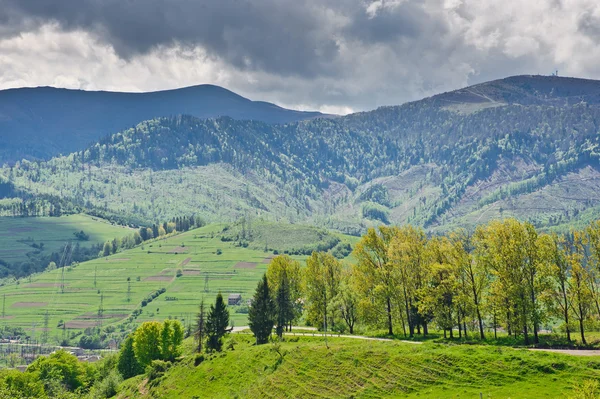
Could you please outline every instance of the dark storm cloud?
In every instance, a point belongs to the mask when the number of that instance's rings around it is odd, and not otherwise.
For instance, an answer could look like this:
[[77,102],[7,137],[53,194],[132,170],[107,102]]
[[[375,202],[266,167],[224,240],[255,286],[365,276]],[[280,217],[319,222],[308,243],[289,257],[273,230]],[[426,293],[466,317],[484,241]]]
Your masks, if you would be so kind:
[[65,30],[81,29],[92,32],[102,40],[111,44],[121,57],[127,59],[149,51],[158,46],[169,46],[175,43],[186,46],[202,46],[211,53],[239,68],[256,69],[284,74],[294,74],[310,76],[327,71],[337,55],[338,49],[335,37],[328,32],[327,10],[319,1],[261,0],[257,1],[237,0],[198,1],[190,0],[62,0],[58,1],[38,0],[0,0],[4,13],[12,17],[7,21],[22,29],[26,24],[32,27],[33,21],[41,25],[50,21],[58,23]]

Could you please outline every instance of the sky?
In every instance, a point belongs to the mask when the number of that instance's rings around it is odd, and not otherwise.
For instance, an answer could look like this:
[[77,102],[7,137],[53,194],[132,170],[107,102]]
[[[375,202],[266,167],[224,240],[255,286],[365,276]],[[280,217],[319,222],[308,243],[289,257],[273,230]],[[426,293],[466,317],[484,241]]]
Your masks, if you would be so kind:
[[308,109],[341,114],[403,103],[473,84],[519,74],[549,74],[558,69],[559,75],[600,79],[600,3],[596,0],[0,0],[0,89],[28,86],[50,86],[91,90],[134,91],[153,91],[208,83],[222,86],[254,100],[270,101],[293,109]]

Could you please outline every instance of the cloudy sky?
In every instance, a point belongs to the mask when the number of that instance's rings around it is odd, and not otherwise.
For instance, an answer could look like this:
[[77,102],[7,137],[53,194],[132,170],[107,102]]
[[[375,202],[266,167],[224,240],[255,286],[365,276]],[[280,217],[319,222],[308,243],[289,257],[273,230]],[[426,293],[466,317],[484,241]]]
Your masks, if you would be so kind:
[[206,83],[221,85],[252,99],[266,100],[297,109],[318,109],[328,112],[344,113],[400,103],[471,84],[518,74],[549,74],[556,69],[563,75],[600,79],[600,3],[596,0],[0,0],[0,89],[27,86],[49,85],[59,87],[124,91],[149,91]]

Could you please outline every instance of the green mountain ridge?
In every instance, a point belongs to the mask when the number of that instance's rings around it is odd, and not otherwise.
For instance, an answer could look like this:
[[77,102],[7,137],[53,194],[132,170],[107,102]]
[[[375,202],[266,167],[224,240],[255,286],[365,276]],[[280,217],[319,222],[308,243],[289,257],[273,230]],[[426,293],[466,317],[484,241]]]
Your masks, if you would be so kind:
[[276,219],[307,222],[356,234],[369,225],[384,223],[410,223],[437,230],[457,226],[470,227],[496,217],[513,216],[533,222],[536,226],[564,228],[597,217],[600,210],[600,167],[597,150],[600,115],[600,82],[560,77],[520,76],[482,84],[414,102],[333,119],[323,118],[283,124],[268,124],[256,121],[239,121],[226,117],[203,119],[186,116],[153,119],[103,139],[84,150],[43,162],[23,162],[1,169],[0,175],[18,189],[34,197],[44,194],[68,199],[83,207],[92,206],[149,220],[166,219],[175,215],[197,213],[209,220],[234,220],[247,214]]
[[128,128],[148,119],[183,114],[193,115],[200,118],[216,117],[225,115],[238,119],[247,119],[263,121],[267,123],[283,123],[323,116],[320,112],[304,112],[285,109],[271,103],[249,100],[221,87],[212,85],[200,85],[177,89],[145,93],[132,93],[74,90],[45,87],[0,90],[0,163],[11,162],[21,159],[45,159],[79,150],[95,142],[105,135]]

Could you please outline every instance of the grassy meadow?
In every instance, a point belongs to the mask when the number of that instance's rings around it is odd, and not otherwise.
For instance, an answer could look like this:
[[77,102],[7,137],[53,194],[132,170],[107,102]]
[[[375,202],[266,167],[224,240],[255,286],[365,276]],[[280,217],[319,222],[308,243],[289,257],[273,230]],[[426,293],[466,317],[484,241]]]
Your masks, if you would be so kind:
[[79,241],[80,245],[85,247],[131,234],[131,230],[125,227],[114,225],[102,219],[83,214],[78,214],[60,217],[0,217],[0,259],[10,263],[28,260],[26,253],[39,250],[31,245],[44,243],[42,252],[49,254],[60,250],[67,241],[76,241],[74,233],[84,231],[89,237],[89,241]]

